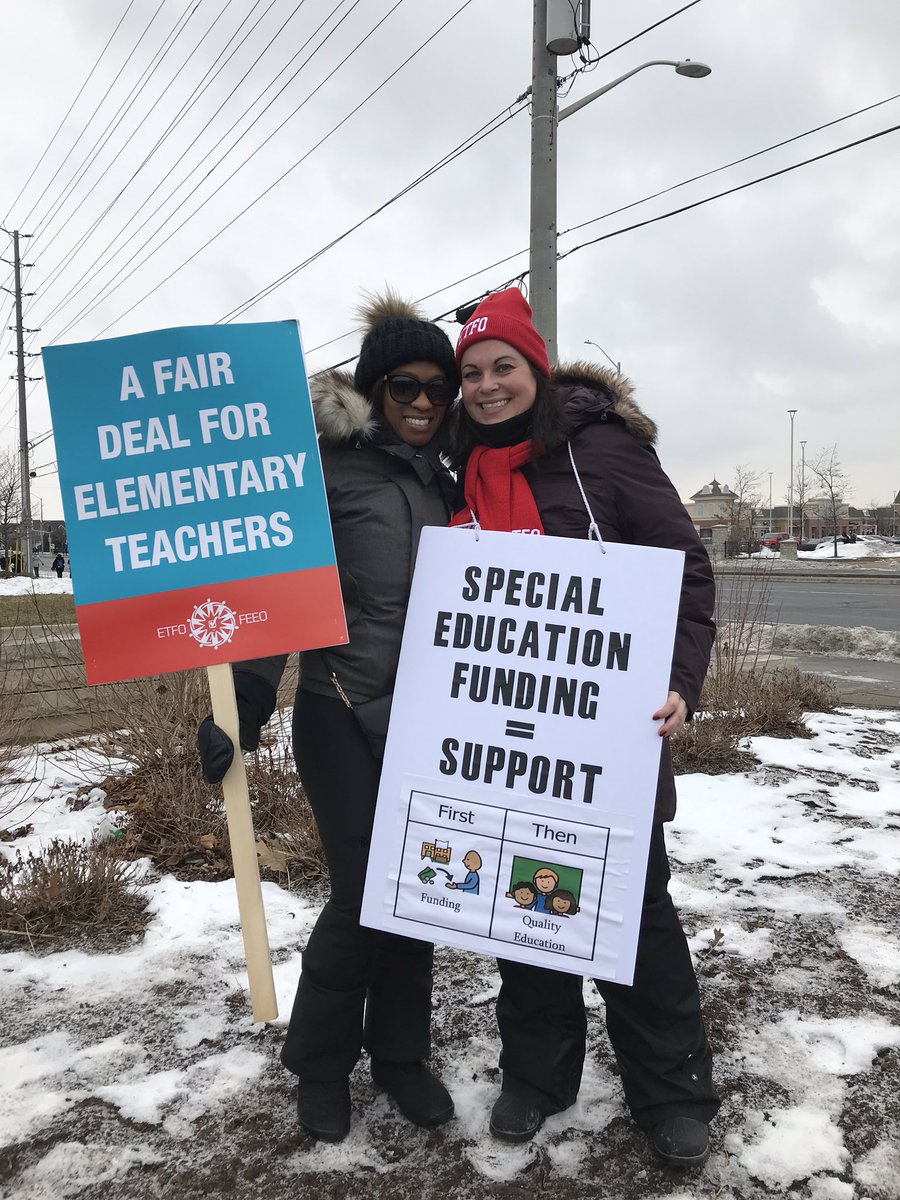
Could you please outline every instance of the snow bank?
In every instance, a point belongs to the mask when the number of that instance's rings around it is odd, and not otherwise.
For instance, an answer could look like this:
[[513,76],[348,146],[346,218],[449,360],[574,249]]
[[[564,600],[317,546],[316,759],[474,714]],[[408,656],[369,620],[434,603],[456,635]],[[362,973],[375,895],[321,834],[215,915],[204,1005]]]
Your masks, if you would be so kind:
[[37,578],[29,578],[25,576],[17,576],[6,579],[0,579],[0,596],[11,596],[57,594],[72,594],[73,590],[72,581],[70,577],[57,578],[55,574],[51,576],[43,575]]

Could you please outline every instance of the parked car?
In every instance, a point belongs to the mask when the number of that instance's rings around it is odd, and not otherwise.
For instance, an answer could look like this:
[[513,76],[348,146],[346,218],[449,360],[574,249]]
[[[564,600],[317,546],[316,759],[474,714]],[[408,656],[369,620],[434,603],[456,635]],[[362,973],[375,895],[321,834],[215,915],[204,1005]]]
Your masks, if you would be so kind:
[[787,532],[772,532],[762,535],[759,539],[759,544],[773,550],[778,550],[780,546],[781,541],[788,540],[790,536]]
[[[814,551],[821,545],[833,543],[834,539],[833,535],[816,539],[807,539],[799,543],[797,548],[801,551]],[[839,543],[842,541],[840,535],[837,539]]]

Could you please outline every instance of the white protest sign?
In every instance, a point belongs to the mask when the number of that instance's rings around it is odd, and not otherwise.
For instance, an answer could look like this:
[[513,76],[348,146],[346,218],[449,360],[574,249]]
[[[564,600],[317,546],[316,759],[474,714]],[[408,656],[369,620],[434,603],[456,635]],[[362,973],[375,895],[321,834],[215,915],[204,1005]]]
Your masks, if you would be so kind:
[[428,528],[421,537],[398,670],[363,902],[363,925],[541,966],[630,984],[633,976],[661,745],[653,714],[667,697],[684,557],[680,551],[595,542],[470,530]]

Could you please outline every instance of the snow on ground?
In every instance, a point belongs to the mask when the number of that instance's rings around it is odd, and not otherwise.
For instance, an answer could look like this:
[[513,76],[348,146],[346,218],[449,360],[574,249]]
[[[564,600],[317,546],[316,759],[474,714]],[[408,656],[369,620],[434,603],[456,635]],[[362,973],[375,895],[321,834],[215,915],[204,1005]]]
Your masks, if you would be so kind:
[[65,576],[61,579],[54,574],[48,575],[44,574],[37,578],[30,578],[26,576],[16,576],[0,580],[0,596],[8,596],[42,594],[73,594],[72,577]]
[[[754,739],[759,765],[741,775],[681,777],[679,817],[669,834],[676,897],[697,965],[723,1100],[710,1161],[701,1175],[679,1175],[657,1166],[627,1116],[602,1023],[602,1002],[588,985],[589,1052],[579,1101],[569,1112],[550,1118],[533,1143],[511,1148],[491,1140],[485,1128],[499,1081],[493,1007],[499,982],[491,959],[439,948],[436,957],[434,1062],[457,1100],[457,1119],[430,1133],[406,1125],[373,1087],[362,1063],[353,1075],[354,1127],[346,1143],[316,1144],[298,1132],[291,1081],[276,1061],[305,942],[322,897],[263,884],[281,1017],[268,1027],[250,1021],[234,886],[143,875],[152,915],[145,937],[110,955],[80,950],[33,954],[25,945],[0,954],[0,1195],[18,1199],[136,1200],[140,1197],[335,1197],[558,1197],[726,1197],[745,1200],[785,1194],[812,1200],[897,1200],[900,1195],[900,908],[900,712],[853,710],[810,717],[811,739]],[[0,788],[0,825],[34,824],[34,832],[0,849],[0,854],[33,848],[51,836],[82,837],[110,830],[98,788],[77,813],[67,803],[85,781],[102,778],[110,766],[87,749],[45,745],[21,764],[19,792]]]
[[837,557],[843,559],[882,558],[900,558],[900,544],[877,541],[868,541],[860,537],[856,542],[847,543],[837,540],[837,552],[835,556],[835,546],[832,540],[820,543],[815,549],[808,551],[798,550],[798,559],[820,560]]

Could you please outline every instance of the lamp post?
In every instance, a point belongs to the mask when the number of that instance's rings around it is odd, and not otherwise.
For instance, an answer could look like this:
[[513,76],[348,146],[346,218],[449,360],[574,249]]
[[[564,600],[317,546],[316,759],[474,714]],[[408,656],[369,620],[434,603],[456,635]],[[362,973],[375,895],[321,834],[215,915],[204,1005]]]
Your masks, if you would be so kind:
[[789,489],[789,523],[788,538],[793,539],[793,490],[794,442],[794,420],[797,410],[787,410],[790,417],[790,466]]
[[806,440],[801,440],[801,471],[799,491],[799,517],[800,539],[802,542],[805,538],[804,517],[805,483],[805,452]]
[[770,533],[773,532],[772,525],[772,518],[773,514],[772,503],[772,489],[773,471],[768,471],[770,483],[769,488],[769,523],[768,527]]
[[615,368],[617,378],[621,376],[621,363],[613,360],[603,348],[598,343],[586,338],[584,344],[589,344],[594,346],[601,351],[601,352]]
[[[550,363],[555,364],[557,357],[557,185],[556,152],[558,123],[642,70],[652,66],[672,66],[678,74],[690,78],[701,78],[711,73],[711,68],[704,64],[687,60],[651,60],[641,64],[560,111],[557,107],[556,56],[548,47],[548,2],[554,5],[554,15],[558,17],[558,0],[534,0],[533,21],[531,160],[530,201],[530,252],[529,257],[530,299],[535,326],[546,342]],[[565,7],[574,9],[569,0],[565,0]]]

